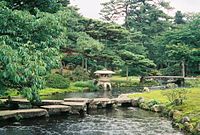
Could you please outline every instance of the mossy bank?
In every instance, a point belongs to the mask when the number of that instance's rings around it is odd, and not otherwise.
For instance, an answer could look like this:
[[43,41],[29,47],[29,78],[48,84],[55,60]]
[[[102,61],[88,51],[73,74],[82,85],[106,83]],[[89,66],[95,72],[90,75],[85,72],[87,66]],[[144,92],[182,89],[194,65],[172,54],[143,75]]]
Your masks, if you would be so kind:
[[[149,92],[133,94],[128,95],[129,98],[140,98],[139,103],[138,101],[138,106],[143,109],[161,113],[166,116],[171,118],[173,122],[172,123],[174,127],[178,128],[183,131],[185,131],[190,134],[199,135],[200,133],[200,88],[188,88],[189,92],[186,97],[187,97],[182,104],[175,105],[170,103],[167,97],[163,94],[163,90],[158,90]],[[165,93],[169,93],[173,91],[174,90],[165,90]]]

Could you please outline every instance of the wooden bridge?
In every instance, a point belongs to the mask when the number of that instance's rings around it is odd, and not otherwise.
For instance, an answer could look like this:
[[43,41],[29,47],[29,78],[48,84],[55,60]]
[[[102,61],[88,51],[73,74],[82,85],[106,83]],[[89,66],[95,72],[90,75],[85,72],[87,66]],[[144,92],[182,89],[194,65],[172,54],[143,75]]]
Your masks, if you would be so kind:
[[181,86],[184,86],[185,80],[194,79],[198,79],[194,77],[190,77],[178,76],[143,76],[145,77],[141,77],[140,81],[143,82],[144,82],[144,80],[152,79],[153,80],[159,80],[166,81],[166,83],[176,83]]

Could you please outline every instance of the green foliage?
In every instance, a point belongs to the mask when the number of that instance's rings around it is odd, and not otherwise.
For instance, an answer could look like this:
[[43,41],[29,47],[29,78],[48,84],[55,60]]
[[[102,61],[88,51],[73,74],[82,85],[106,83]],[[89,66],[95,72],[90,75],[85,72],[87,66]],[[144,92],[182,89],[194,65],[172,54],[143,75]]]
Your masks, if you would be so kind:
[[86,81],[90,79],[89,74],[89,73],[82,68],[83,67],[78,66],[71,72],[66,74],[65,77],[69,78],[71,81]]
[[57,88],[64,89],[69,87],[70,83],[68,79],[63,77],[62,75],[56,74],[49,74],[46,78],[46,87],[53,88]]
[[88,81],[79,81],[74,83],[74,86],[79,87],[87,88],[91,91],[95,91],[99,89],[98,88],[94,83],[94,81],[90,80]]
[[200,87],[200,79],[193,79],[189,80],[185,80],[185,86],[188,87]]
[[12,96],[10,97],[15,96],[19,96],[20,94],[20,92],[18,90],[14,89],[9,89],[5,91],[4,94],[6,96]]
[[[154,61],[149,60],[149,59],[142,55],[135,54],[131,52],[124,50],[120,50],[119,52],[119,56],[125,61],[125,65],[129,67],[131,67],[132,73],[129,75],[143,75],[147,74],[150,70],[156,66],[153,62]],[[124,70],[123,71],[124,67],[122,70],[122,74]]]
[[146,86],[159,86],[160,84],[160,83],[154,80],[145,80],[144,82],[139,85]]
[[11,3],[15,1],[9,1],[8,3],[0,1],[0,6],[0,61],[1,65],[0,76],[0,84],[5,87],[12,88],[16,88],[21,90],[24,88],[31,88],[32,98],[37,97],[37,89],[41,89],[44,83],[44,79],[43,79],[47,72],[59,65],[60,57],[59,53],[59,49],[65,39],[62,39],[62,36],[65,35],[66,29],[62,27],[61,23],[58,21],[58,17],[54,14],[47,13],[36,10],[34,15],[27,11],[23,4],[28,7],[26,4],[32,4],[27,1],[16,1],[16,3],[20,4],[21,2],[22,6],[17,8],[23,8],[23,10],[19,9],[18,10],[12,9],[12,4],[19,6],[15,3]]
[[170,102],[175,105],[179,105],[183,103],[187,98],[187,94],[189,93],[189,90],[185,89],[174,89],[170,91],[166,91],[168,90],[162,92],[162,95],[167,97]]
[[160,104],[160,102],[154,99],[155,100],[150,100],[147,104],[149,108],[150,108],[155,105]]
[[177,11],[175,15],[175,20],[173,21],[177,24],[184,24],[185,22],[184,17],[185,17],[182,13],[181,11]]

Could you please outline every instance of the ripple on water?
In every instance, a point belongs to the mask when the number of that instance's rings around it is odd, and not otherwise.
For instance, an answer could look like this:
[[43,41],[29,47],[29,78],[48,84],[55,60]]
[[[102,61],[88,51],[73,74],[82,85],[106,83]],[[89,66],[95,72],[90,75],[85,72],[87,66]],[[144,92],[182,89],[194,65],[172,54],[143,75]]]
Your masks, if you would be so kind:
[[92,112],[84,118],[80,118],[69,116],[71,117],[54,117],[46,119],[39,119],[22,121],[21,126],[6,126],[0,129],[0,135],[181,135],[183,134],[173,129],[171,125],[171,122],[165,119],[160,117],[156,114],[148,112],[141,110],[134,110],[119,109],[115,110],[108,110],[110,111],[102,110]]

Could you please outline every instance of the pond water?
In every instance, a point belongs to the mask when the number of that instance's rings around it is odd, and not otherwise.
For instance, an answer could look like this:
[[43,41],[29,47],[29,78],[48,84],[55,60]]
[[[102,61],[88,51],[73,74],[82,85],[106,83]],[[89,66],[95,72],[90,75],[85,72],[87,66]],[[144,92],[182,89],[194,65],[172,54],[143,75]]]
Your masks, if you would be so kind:
[[117,108],[119,109],[106,110],[102,110],[90,111],[87,115],[83,117],[71,116],[59,116],[47,118],[40,119],[26,120],[21,121],[21,125],[17,126],[10,125],[0,128],[0,134],[3,135],[184,135],[171,127],[171,122],[166,119],[158,116],[159,115],[152,112],[142,111],[144,110],[137,109]]
[[[9,123],[6,125],[0,126],[0,135],[182,135],[184,134],[172,128],[170,121],[165,118],[159,116],[159,114],[154,113],[135,108],[117,108],[113,109],[105,110],[107,109],[90,110],[86,115],[82,117],[78,116],[70,116],[72,115],[67,116],[65,115],[46,118],[40,118],[20,121],[19,125]],[[125,88],[127,89],[116,89],[111,92],[111,91],[106,92],[102,91],[96,92],[72,93],[64,94],[58,94],[45,98],[50,99],[62,99],[66,97],[86,97],[90,98],[101,97],[115,97],[122,93],[126,93],[135,92],[135,90]]]
[[106,91],[102,90],[91,92],[77,92],[73,93],[72,91],[72,93],[56,94],[48,96],[43,96],[42,99],[46,99],[59,100],[63,100],[65,98],[78,97],[89,98],[106,97],[111,98],[119,96],[120,94],[129,93],[135,93],[142,89],[144,87],[123,87],[119,88],[115,88],[111,91]]

